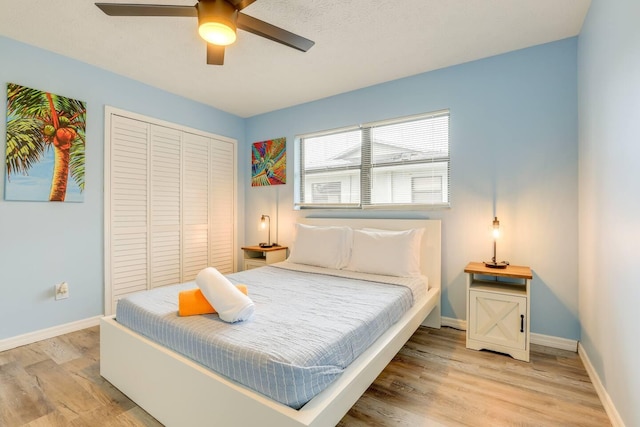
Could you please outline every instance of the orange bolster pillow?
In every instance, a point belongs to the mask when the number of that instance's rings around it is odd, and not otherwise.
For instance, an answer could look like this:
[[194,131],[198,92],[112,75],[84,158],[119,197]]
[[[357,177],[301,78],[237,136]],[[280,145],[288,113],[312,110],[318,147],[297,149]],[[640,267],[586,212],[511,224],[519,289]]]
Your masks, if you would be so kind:
[[[202,292],[198,287],[194,289],[180,292],[179,295],[178,308],[179,308],[178,312],[179,316],[186,316],[218,313],[215,309],[204,296]],[[245,295],[249,294],[246,285],[239,284],[241,285],[234,285]]]

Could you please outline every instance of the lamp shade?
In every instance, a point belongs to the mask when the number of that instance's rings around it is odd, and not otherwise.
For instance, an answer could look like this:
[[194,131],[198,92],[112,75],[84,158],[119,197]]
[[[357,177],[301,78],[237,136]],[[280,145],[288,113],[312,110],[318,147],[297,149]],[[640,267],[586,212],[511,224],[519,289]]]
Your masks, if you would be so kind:
[[500,225],[498,220],[497,217],[495,217],[492,224],[492,235],[494,239],[496,239],[500,237]]
[[233,43],[236,39],[236,31],[237,11],[231,4],[224,0],[211,0],[209,1],[200,1],[197,5],[199,26],[198,30],[201,37],[209,43],[221,46],[225,46]]
[[492,224],[493,250],[493,256],[491,262],[484,262],[485,266],[491,268],[505,268],[510,264],[506,261],[498,262],[496,260],[496,254],[497,240],[500,236],[500,224],[497,217],[494,217]]

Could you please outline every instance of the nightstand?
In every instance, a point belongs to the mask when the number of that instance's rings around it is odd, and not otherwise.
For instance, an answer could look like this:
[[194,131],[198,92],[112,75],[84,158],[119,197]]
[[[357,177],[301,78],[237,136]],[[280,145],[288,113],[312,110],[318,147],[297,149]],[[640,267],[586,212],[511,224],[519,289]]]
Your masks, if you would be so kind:
[[529,362],[530,338],[530,283],[533,275],[529,266],[508,266],[502,269],[490,268],[479,262],[470,262],[463,271],[467,274],[467,323],[466,348],[477,350],[485,349],[507,354],[518,360]]
[[259,246],[247,246],[241,248],[244,252],[243,270],[249,270],[285,260],[287,255],[287,246],[275,246],[268,248],[263,248]]

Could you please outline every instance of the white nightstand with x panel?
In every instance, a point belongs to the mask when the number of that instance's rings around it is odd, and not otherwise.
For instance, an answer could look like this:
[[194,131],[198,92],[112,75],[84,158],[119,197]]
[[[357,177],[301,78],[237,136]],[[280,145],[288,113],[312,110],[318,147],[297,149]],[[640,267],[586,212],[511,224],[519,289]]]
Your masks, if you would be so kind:
[[477,350],[486,349],[508,354],[517,359],[529,362],[530,332],[530,284],[532,277],[531,268],[523,266],[509,266],[499,269],[486,267],[483,263],[472,262],[468,264],[464,271],[468,274],[467,281],[467,331],[466,344],[467,348]]

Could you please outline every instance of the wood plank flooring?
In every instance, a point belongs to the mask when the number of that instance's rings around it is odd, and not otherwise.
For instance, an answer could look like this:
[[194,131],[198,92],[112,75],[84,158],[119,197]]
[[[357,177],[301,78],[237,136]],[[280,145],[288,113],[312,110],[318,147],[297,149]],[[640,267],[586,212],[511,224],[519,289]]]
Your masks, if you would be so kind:
[[[533,345],[530,363],[517,361],[507,356],[484,351],[466,350],[464,332],[448,328],[437,330],[421,327],[338,425],[342,427],[383,426],[610,426],[609,421],[578,355],[574,353]],[[94,327],[0,353],[0,427],[35,426],[157,426],[161,424],[99,376],[99,328]]]

